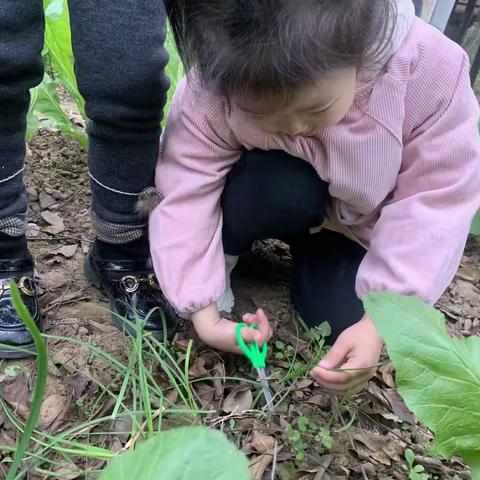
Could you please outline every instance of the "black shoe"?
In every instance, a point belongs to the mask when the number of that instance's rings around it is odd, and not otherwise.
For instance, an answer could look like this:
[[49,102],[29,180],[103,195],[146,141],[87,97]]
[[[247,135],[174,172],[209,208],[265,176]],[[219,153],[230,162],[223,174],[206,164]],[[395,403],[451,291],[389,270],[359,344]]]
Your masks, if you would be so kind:
[[[38,289],[33,277],[34,264],[32,258],[20,259],[0,260],[0,358],[22,358],[30,356],[35,352],[35,346],[32,338],[21,318],[18,315],[12,303],[9,282],[11,278],[15,279],[20,291],[23,300],[34,320],[41,330],[42,328],[41,316],[37,298],[38,296]],[[23,350],[10,349],[8,346],[17,347],[21,347]]]
[[[161,342],[165,337],[170,338],[175,332],[180,319],[164,296],[158,284],[152,267],[151,260],[105,260],[94,257],[91,252],[85,260],[84,269],[86,277],[92,284],[109,298],[111,306],[113,323],[121,330],[135,337],[136,333],[135,324],[140,322],[145,333],[149,333]],[[164,332],[164,324],[166,328]]]

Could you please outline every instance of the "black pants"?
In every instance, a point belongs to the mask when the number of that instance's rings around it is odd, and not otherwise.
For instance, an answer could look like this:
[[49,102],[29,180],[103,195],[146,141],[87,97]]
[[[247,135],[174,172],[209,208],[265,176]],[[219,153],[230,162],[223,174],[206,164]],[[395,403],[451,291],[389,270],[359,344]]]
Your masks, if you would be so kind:
[[248,250],[254,241],[270,238],[281,239],[290,245],[294,261],[291,291],[292,302],[306,324],[314,327],[327,320],[332,328],[331,340],[335,340],[342,331],[361,319],[364,313],[363,306],[355,292],[355,279],[360,264],[366,252],[363,247],[340,234],[326,230],[310,235],[310,229],[322,224],[326,214],[326,207],[329,200],[328,184],[320,179],[313,167],[306,162],[280,151],[255,151],[245,153],[229,175],[222,199],[224,221],[223,234],[224,249],[226,254],[239,255]]
[[[154,183],[154,171],[158,148],[161,118],[169,83],[163,71],[169,57],[164,48],[166,32],[166,17],[163,0],[69,0],[73,47],[75,56],[75,65],[79,89],[86,102],[86,111],[89,118],[89,167],[92,178],[92,207],[101,227],[113,234],[123,231],[125,242],[133,238],[127,234],[129,229],[137,232],[146,226],[146,219],[135,211],[138,194]],[[25,122],[30,99],[29,90],[41,81],[43,73],[41,53],[43,45],[44,20],[42,0],[1,0],[0,5],[0,234],[8,231],[9,220],[25,218],[27,200],[22,175],[25,152]]]

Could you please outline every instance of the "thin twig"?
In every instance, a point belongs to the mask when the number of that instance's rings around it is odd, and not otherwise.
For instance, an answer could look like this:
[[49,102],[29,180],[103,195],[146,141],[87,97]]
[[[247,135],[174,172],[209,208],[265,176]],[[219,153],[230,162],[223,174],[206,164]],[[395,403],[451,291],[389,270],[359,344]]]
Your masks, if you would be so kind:
[[[353,450],[356,451],[355,445],[354,443],[350,432],[349,429],[345,429],[346,433]],[[343,426],[346,427],[346,423],[341,412],[339,406],[338,408],[338,417],[340,420]],[[362,476],[364,480],[369,480],[363,465],[361,464],[360,463],[360,467],[362,474]],[[335,398],[334,401],[337,405],[338,407],[338,402]]]
[[36,238],[38,237],[31,238],[29,237],[27,238],[28,242],[36,242],[34,241],[41,242],[59,241],[68,240],[72,240],[77,242],[81,242],[84,241],[89,243],[93,243],[93,240],[92,240],[85,238],[78,237],[72,236],[57,236],[53,237],[48,237]]
[[274,449],[273,456],[272,465],[272,469],[271,480],[274,480],[275,478],[276,469],[277,463],[277,448],[278,446],[277,439],[275,439]]
[[314,478],[314,480],[322,480],[327,472],[328,472],[330,466],[334,458],[334,456],[330,454],[326,456],[324,461],[320,466],[320,470],[319,470]]

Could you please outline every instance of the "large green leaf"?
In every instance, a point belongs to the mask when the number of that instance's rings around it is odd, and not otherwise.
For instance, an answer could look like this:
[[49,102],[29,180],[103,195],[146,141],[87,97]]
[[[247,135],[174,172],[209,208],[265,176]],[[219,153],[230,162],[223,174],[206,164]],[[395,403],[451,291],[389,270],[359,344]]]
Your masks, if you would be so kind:
[[480,211],[478,211],[473,220],[471,230],[471,234],[480,236]]
[[26,139],[29,140],[36,134],[39,127],[39,121],[35,113],[35,108],[37,103],[38,95],[38,91],[39,87],[36,87],[30,90],[31,97],[30,106],[27,115],[27,122]]
[[141,444],[134,450],[121,455],[114,460],[101,475],[100,480],[130,480],[134,479],[149,480],[182,480],[186,479],[203,480],[250,480],[248,464],[244,455],[233,446],[221,432],[200,427],[185,427],[159,433],[157,436]]
[[72,123],[61,107],[59,98],[56,89],[55,82],[46,74],[42,83],[34,92],[31,110],[31,114],[37,118],[38,126],[43,127],[57,129],[63,134],[74,138],[85,148],[87,145],[87,138],[86,134]]
[[435,442],[430,446],[433,452],[448,458],[454,455],[462,456],[470,465],[474,479],[480,479],[480,338],[472,337],[465,340],[454,339],[448,334],[443,314],[418,299],[387,293],[374,293],[367,296],[364,302],[366,310],[373,320],[380,335],[384,339],[391,359],[397,370],[396,378],[398,390],[408,406],[436,435]]
[[45,41],[46,49],[55,71],[64,87],[67,91],[75,100],[80,113],[85,117],[84,106],[84,101],[78,90],[74,69],[74,61],[71,43],[70,25],[67,0],[44,0],[45,16]]

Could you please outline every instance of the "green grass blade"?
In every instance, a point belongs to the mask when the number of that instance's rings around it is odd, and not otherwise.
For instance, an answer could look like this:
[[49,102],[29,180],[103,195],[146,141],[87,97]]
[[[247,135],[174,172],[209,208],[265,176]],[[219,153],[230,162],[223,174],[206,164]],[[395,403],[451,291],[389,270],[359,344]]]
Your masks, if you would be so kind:
[[25,429],[14,456],[12,464],[7,475],[6,480],[14,480],[28,446],[30,438],[39,418],[41,405],[45,394],[48,366],[47,348],[44,340],[30,313],[22,300],[17,286],[14,280],[10,280],[10,287],[12,298],[12,302],[17,312],[25,324],[34,341],[37,353],[37,379],[30,412]]

